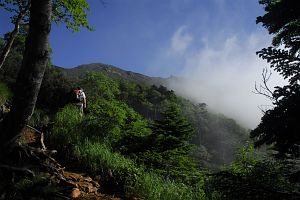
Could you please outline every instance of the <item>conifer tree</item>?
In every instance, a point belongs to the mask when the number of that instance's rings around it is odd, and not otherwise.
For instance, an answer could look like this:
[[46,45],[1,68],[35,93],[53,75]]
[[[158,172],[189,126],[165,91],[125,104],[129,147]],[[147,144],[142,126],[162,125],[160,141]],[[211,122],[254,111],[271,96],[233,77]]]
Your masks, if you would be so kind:
[[188,182],[192,181],[193,177],[197,172],[197,163],[190,155],[191,150],[195,146],[189,143],[194,132],[193,128],[184,117],[181,112],[180,108],[174,103],[170,103],[164,112],[161,113],[162,118],[160,120],[156,120],[150,127],[152,130],[152,132],[144,146],[143,153],[139,154],[139,159],[146,165],[156,170],[160,173],[170,178],[176,179],[180,179],[188,183]]
[[178,148],[185,149],[189,149],[190,145],[189,142],[194,132],[194,130],[191,125],[184,117],[181,113],[180,110],[176,104],[170,104],[164,112],[162,112],[162,120],[157,120],[152,124],[151,128],[153,132],[152,136],[155,148],[161,151],[170,150]]

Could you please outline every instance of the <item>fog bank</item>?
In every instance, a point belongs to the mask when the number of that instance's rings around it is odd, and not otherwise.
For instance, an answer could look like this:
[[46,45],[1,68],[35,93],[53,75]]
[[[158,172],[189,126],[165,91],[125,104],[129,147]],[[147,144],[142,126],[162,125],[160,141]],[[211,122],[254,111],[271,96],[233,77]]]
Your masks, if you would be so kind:
[[[258,106],[271,106],[270,100],[263,96],[259,95],[253,93],[256,82],[261,83],[262,76],[261,75],[263,68],[269,65],[254,53],[270,44],[269,38],[265,35],[261,33],[251,33],[246,37],[241,37],[238,35],[222,36],[213,40],[206,38],[201,39],[202,48],[198,50],[193,49],[189,49],[189,46],[194,39],[182,26],[174,35],[171,41],[168,51],[168,55],[173,52],[175,57],[180,55],[184,61],[184,65],[180,74],[179,72],[180,79],[174,78],[169,79],[169,87],[174,90],[178,94],[189,98],[197,102],[203,102],[207,104],[209,109],[219,113],[222,113],[236,120],[247,128],[255,128],[258,124],[263,113]],[[270,88],[284,83],[282,79],[277,73],[273,72],[269,84]]]

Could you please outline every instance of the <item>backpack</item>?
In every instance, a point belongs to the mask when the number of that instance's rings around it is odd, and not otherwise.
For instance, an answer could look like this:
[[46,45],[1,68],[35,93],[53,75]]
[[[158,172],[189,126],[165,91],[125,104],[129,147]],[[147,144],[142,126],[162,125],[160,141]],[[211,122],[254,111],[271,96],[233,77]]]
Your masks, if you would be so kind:
[[84,100],[84,95],[82,90],[79,90],[77,97],[77,100],[78,98],[80,102],[83,102]]
[[80,96],[80,90],[76,89],[75,88],[72,92],[71,99],[72,103],[80,103],[81,101],[81,97],[80,99],[81,94]]

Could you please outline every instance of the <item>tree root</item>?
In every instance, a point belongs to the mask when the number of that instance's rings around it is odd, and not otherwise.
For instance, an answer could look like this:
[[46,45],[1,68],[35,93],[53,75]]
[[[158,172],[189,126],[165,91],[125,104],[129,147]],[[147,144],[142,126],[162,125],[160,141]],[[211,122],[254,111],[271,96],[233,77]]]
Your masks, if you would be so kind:
[[10,171],[14,171],[21,172],[29,174],[33,177],[35,176],[35,173],[31,170],[27,168],[23,167],[22,168],[10,166],[11,165],[0,165],[0,168],[5,169]]

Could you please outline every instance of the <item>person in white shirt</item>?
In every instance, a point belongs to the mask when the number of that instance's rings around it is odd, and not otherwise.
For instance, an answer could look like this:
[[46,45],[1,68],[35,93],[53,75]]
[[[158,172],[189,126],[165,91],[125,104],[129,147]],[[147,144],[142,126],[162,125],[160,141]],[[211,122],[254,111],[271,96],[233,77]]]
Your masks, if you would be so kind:
[[80,108],[81,113],[83,113],[83,112],[86,108],[86,97],[85,93],[84,93],[82,88],[78,87],[77,90],[76,94],[77,96],[78,101],[79,99],[78,103],[75,104]]

